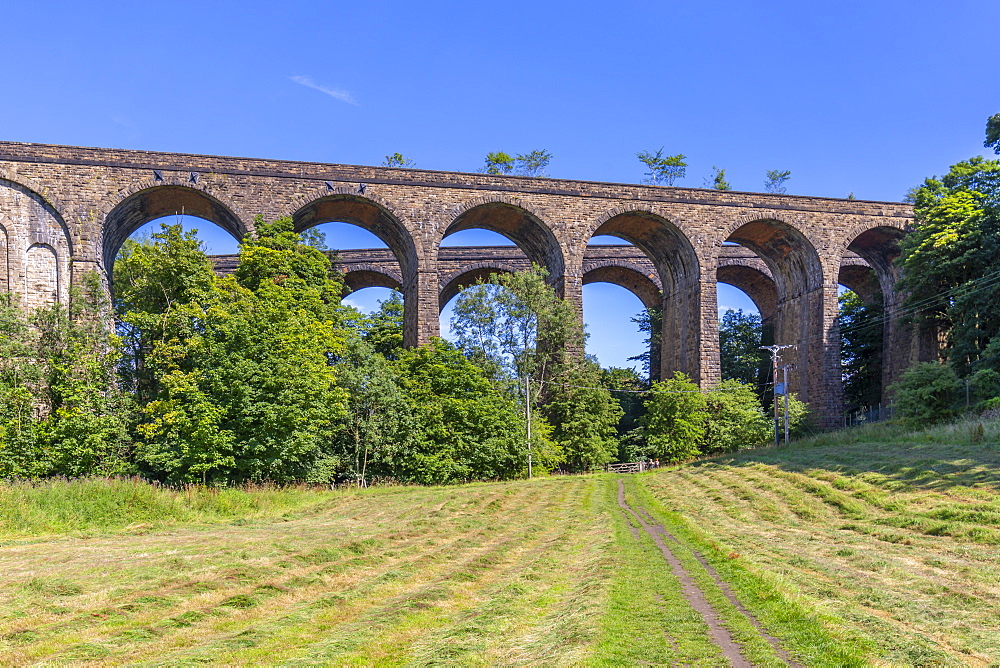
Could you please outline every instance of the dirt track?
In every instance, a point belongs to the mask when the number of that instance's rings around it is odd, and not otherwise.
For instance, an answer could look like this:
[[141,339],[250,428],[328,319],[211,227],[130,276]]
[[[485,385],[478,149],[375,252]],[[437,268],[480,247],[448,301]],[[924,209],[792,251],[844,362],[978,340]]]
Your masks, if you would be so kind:
[[[722,624],[718,614],[681,562],[664,541],[664,535],[675,544],[680,545],[674,536],[667,532],[661,524],[656,523],[644,508],[639,507],[639,514],[629,506],[625,499],[624,480],[618,479],[618,502],[623,511],[631,515],[654,541],[681,584],[683,594],[691,607],[700,614],[708,626],[710,638],[720,649],[728,661],[735,667],[749,667],[753,665],[745,657],[740,647],[731,634]],[[782,659],[792,666],[798,666],[775,638],[768,634],[759,622],[736,598],[732,591],[697,551],[692,551],[693,555],[703,565],[719,586],[727,598],[750,622],[771,645]],[[639,540],[639,532],[633,528],[633,535]]]

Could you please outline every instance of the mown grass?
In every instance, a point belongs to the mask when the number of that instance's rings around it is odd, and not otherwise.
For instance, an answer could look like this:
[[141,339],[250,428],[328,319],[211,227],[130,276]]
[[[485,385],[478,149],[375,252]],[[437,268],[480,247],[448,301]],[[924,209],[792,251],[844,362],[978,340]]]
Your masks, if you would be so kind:
[[[340,665],[405,664],[544,665],[726,664],[653,541],[617,504],[617,476],[606,475],[434,488],[390,488],[333,491],[307,488],[167,489],[135,481],[65,481],[0,486],[0,663],[187,664],[323,663]],[[980,443],[968,423],[913,434],[894,427],[876,426],[804,442],[790,448],[756,451],[625,478],[627,502],[652,523],[661,523],[679,542],[667,541],[754,665],[780,665],[776,651],[731,602],[708,569],[713,569],[779,644],[803,665],[997,665],[1000,661],[1000,499],[1000,425],[990,423]]]
[[[809,612],[831,635],[856,646],[858,656],[895,665],[998,665],[1000,657],[1000,423],[984,423],[986,438],[977,440],[974,420],[912,433],[895,425],[877,425],[820,437],[786,448],[756,451],[647,475],[638,480],[664,511],[669,525],[688,542],[703,549],[720,573],[739,591],[745,605],[758,613],[767,626],[794,643],[797,631],[782,624],[780,610],[792,603]],[[830,650],[808,655],[807,664],[823,663]],[[813,637],[798,645],[821,647]]]
[[[307,662],[343,665],[412,662],[575,664],[586,660],[596,640],[614,566],[613,535],[599,477],[448,488],[395,488],[329,493],[295,511],[245,525],[214,521],[220,514],[197,515],[195,523],[174,522],[155,532],[10,538],[0,553],[0,663],[81,662],[178,664],[204,662],[235,664]],[[106,527],[115,523],[94,520],[93,525]]]

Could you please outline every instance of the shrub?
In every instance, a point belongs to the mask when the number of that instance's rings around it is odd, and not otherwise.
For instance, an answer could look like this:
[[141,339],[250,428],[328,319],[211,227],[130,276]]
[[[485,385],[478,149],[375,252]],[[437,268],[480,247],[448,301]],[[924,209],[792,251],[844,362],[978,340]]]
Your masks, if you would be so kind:
[[896,413],[900,420],[916,424],[940,422],[955,416],[961,383],[954,371],[950,366],[935,362],[918,363],[906,370],[899,381],[891,386],[890,390],[894,392]]
[[766,416],[753,388],[749,385],[733,380],[726,380],[714,391],[707,393],[706,398],[707,417],[704,443],[700,449],[706,454],[733,452],[743,448],[757,447],[772,438],[772,421]]
[[647,411],[643,421],[649,456],[667,462],[678,462],[693,458],[700,454],[700,448],[705,436],[708,416],[706,400],[697,385],[681,372],[676,372],[671,379],[653,384],[650,397],[645,404]]

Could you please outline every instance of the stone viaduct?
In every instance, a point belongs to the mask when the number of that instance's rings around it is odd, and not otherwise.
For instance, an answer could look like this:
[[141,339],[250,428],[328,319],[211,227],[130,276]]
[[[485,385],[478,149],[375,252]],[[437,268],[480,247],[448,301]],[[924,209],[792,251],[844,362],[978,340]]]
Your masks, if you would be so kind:
[[[404,297],[405,343],[416,346],[438,333],[439,309],[463,286],[497,271],[509,271],[533,262],[546,267],[559,294],[582,309],[582,285],[602,280],[631,289],[647,305],[663,306],[662,375],[681,370],[706,387],[720,380],[716,281],[730,283],[748,292],[772,327],[775,342],[798,346],[782,359],[793,364],[791,384],[826,426],[838,425],[842,406],[837,313],[838,282],[871,299],[880,293],[886,306],[884,382],[892,381],[912,359],[926,356],[919,339],[895,318],[899,300],[895,290],[897,243],[912,220],[911,206],[898,203],[447,172],[0,142],[0,292],[14,292],[28,307],[68,298],[68,286],[93,270],[107,279],[120,246],[133,231],[150,220],[180,212],[210,220],[238,238],[254,231],[255,217],[292,216],[298,230],[333,221],[356,224],[379,236],[389,250],[344,252],[342,269],[352,290],[377,284],[399,289]],[[443,237],[469,228],[483,228],[507,236],[518,248],[441,248]],[[594,235],[616,235],[634,246],[587,246]]]

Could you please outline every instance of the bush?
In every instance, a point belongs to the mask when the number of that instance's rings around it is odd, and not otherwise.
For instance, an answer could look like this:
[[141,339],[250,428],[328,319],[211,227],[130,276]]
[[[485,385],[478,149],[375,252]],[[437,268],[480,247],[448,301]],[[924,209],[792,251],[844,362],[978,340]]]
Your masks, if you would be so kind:
[[890,391],[894,392],[896,413],[899,419],[914,424],[926,424],[938,422],[955,417],[961,382],[950,366],[935,362],[918,363],[906,370],[899,381],[890,387]]
[[705,436],[708,417],[706,400],[697,385],[681,372],[676,372],[671,379],[653,384],[650,399],[645,403],[647,412],[643,420],[649,457],[668,463],[679,462],[698,456]]
[[704,443],[700,450],[705,454],[733,452],[743,448],[756,447],[772,439],[772,420],[764,414],[763,408],[752,386],[733,380],[726,380],[714,391],[707,393],[706,398],[707,417]]

